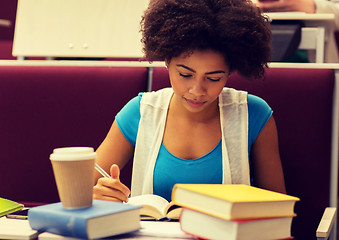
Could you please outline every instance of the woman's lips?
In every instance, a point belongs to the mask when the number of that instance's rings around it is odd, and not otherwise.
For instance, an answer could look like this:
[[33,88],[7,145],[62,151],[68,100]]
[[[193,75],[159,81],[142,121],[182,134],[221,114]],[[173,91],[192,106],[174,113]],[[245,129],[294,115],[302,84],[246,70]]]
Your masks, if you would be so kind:
[[207,102],[205,101],[199,101],[187,99],[185,98],[186,101],[191,107],[196,108],[200,107],[201,106]]

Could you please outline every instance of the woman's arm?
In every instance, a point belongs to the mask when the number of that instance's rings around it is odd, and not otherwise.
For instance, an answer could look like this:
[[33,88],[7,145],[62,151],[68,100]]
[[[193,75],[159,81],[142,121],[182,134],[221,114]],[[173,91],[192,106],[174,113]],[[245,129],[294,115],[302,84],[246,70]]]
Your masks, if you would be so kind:
[[283,193],[286,193],[283,171],[281,162],[280,157],[278,143],[278,138],[276,126],[273,116],[271,116],[267,123],[259,134],[252,146],[251,154],[252,158],[254,180],[254,184],[258,187],[266,189]]
[[96,184],[93,189],[93,198],[98,199],[110,200],[115,201],[127,201],[128,195],[130,194],[130,190],[122,183],[121,183],[119,178],[120,170],[127,162],[132,156],[134,151],[134,146],[132,146],[124,136],[120,130],[116,122],[114,121],[109,132],[106,137],[102,143],[96,151],[97,155],[96,163],[98,163],[106,172],[110,173],[112,178],[104,178],[96,170],[94,177],[94,184]]
[[316,10],[316,6],[314,0],[289,0],[269,1],[263,1],[257,0],[252,2],[256,3],[255,4],[265,12],[287,12],[296,11],[310,13],[314,13]]

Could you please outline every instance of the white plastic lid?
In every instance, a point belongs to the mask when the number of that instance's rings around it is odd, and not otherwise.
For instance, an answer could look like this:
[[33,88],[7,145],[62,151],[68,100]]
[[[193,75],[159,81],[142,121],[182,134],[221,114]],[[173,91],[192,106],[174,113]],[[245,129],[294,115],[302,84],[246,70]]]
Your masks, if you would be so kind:
[[69,161],[82,160],[86,160],[95,159],[97,155],[92,147],[65,147],[63,148],[58,148],[54,149],[52,154],[50,156],[50,160],[57,161]]

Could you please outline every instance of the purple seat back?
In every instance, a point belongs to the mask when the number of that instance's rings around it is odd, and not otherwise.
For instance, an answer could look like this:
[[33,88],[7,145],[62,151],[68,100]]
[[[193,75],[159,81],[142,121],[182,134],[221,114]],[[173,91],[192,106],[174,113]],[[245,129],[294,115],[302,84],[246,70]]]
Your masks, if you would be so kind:
[[12,49],[14,33],[15,23],[16,18],[17,0],[3,0],[1,2],[0,15],[0,19],[8,20],[12,23],[11,24],[10,26],[1,26],[0,24],[0,59],[14,59],[16,58],[12,56]]
[[[315,232],[324,210],[329,204],[330,166],[331,153],[332,109],[334,82],[334,71],[329,69],[285,69],[271,68],[266,71],[266,77],[263,81],[259,80],[249,81],[236,74],[232,75],[227,83],[228,87],[247,91],[264,99],[273,109],[278,131],[280,154],[284,170],[286,186],[288,194],[299,197],[301,201],[297,203],[295,209],[297,216],[293,221],[292,233],[295,239],[315,239]],[[170,86],[166,68],[154,68],[153,90]]]
[[[147,91],[147,68],[107,67],[86,67],[0,66],[0,153],[0,196],[22,202],[36,202],[46,203],[59,201],[49,156],[54,148],[68,146],[90,146],[96,149],[105,137],[112,123],[117,112],[132,98],[142,91]],[[130,186],[131,169],[127,168],[121,174],[123,182]]]
[[13,41],[11,40],[0,40],[0,59],[3,60],[14,60],[17,58],[12,55],[12,51]]

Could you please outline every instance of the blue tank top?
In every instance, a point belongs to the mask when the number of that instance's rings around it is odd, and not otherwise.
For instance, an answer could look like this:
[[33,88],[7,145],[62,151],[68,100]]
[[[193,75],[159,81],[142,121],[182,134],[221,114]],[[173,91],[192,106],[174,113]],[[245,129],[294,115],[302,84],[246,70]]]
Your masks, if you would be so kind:
[[[162,143],[161,145],[155,166],[153,180],[153,193],[162,196],[171,202],[171,194],[174,184],[179,183],[201,183],[218,184],[222,183],[222,152],[221,139],[220,141],[211,152],[197,159],[191,160],[187,160],[179,158],[170,153]],[[248,144],[249,160],[252,145],[262,129],[265,125],[272,114],[272,110],[264,100],[256,96],[248,94],[247,100],[248,104],[249,127],[248,132]],[[140,103],[142,96],[142,92],[139,95],[128,102],[117,115],[115,119],[119,128],[128,141],[134,146],[135,146],[140,118]]]

